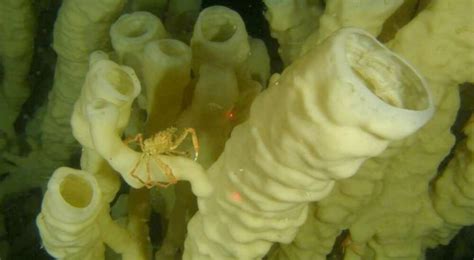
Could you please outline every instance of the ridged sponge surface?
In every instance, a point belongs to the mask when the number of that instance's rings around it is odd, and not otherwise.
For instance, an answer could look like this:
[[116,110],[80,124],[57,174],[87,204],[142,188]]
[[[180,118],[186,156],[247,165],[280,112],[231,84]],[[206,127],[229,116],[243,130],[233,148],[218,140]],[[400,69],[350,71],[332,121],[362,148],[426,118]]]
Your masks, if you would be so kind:
[[226,145],[224,152],[208,172],[215,189],[212,196],[198,199],[199,211],[189,223],[184,259],[258,259],[264,256],[273,242],[290,243],[298,229],[306,219],[309,202],[320,200],[330,192],[336,179],[348,178],[353,175],[365,160],[381,153],[392,140],[399,139],[414,132],[429,119],[433,111],[431,99],[424,82],[412,67],[391,52],[366,33],[359,30],[345,29],[337,32],[286,69],[281,76],[273,76],[269,89],[256,98],[251,110],[249,120],[236,127]]

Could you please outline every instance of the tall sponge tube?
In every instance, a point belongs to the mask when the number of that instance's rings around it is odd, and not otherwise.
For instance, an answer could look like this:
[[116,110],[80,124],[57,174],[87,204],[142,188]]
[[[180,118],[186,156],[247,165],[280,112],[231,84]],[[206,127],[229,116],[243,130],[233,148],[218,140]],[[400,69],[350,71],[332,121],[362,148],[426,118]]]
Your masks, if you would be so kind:
[[53,256],[60,259],[66,258],[71,259],[97,259],[96,256],[103,255],[104,249],[98,224],[97,219],[101,210],[105,205],[102,200],[102,196],[98,184],[93,175],[86,173],[82,171],[64,167],[60,167],[55,171],[48,184],[48,189],[44,196],[41,213],[37,216],[37,225],[39,229],[43,243],[48,252]]
[[73,113],[71,119],[71,124],[74,136],[82,146],[91,149],[95,149],[90,132],[90,123],[87,117],[87,106],[94,103],[110,103],[117,107],[118,111],[118,121],[112,126],[115,132],[121,134],[128,123],[131,111],[132,103],[141,91],[140,83],[134,71],[129,67],[120,65],[108,59],[108,55],[100,51],[95,51],[90,56],[90,68],[88,72],[79,97],[75,104]]
[[48,188],[43,200],[41,213],[37,216],[37,223],[43,244],[49,254],[56,258],[61,259],[99,260],[104,259],[105,248],[104,243],[117,253],[122,255],[123,260],[142,260],[147,259],[147,252],[144,251],[140,241],[111,219],[109,212],[109,207],[94,175],[88,172],[65,167],[61,167],[56,170],[48,183]]
[[198,199],[199,211],[191,220],[188,226],[188,235],[185,245],[184,259],[260,259],[265,255],[273,242],[288,243],[292,241],[298,228],[305,221],[309,202],[321,200],[330,192],[336,180],[353,176],[364,161],[381,153],[391,141],[403,138],[413,133],[427,122],[433,113],[432,99],[421,76],[407,63],[386,48],[366,32],[350,28],[338,31],[292,64],[279,76],[273,76],[269,88],[257,97],[251,109],[249,120],[236,127],[226,145],[224,152],[207,172],[215,190],[211,197]]
[[[94,52],[90,58],[90,69],[87,75],[80,97],[76,103],[74,112],[71,121],[74,136],[85,148],[96,151],[98,155],[107,161],[113,169],[120,173],[124,180],[133,188],[141,188],[144,184],[142,180],[146,180],[149,176],[153,182],[161,181],[166,183],[167,177],[156,163],[156,160],[147,160],[142,153],[129,148],[121,139],[122,131],[128,122],[132,103],[140,91],[140,83],[133,70],[126,66],[121,66],[109,60],[106,54],[102,52]],[[203,168],[197,163],[190,159],[177,156],[168,156],[158,153],[155,156],[165,163],[169,167],[176,178],[190,181],[196,196],[204,196],[210,193],[212,189],[208,182]],[[132,173],[136,174],[135,178]]]

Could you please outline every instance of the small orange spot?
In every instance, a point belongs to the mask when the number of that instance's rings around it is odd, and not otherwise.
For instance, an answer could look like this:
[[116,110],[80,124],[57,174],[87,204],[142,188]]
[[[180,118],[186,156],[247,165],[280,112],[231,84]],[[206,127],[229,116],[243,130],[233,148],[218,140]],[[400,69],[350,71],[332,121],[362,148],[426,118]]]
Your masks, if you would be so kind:
[[236,120],[235,119],[235,115],[236,117],[235,112],[233,108],[231,109],[227,112],[226,111],[225,117],[230,121]]
[[242,200],[241,194],[239,192],[235,191],[231,193],[231,199],[236,202],[241,202]]

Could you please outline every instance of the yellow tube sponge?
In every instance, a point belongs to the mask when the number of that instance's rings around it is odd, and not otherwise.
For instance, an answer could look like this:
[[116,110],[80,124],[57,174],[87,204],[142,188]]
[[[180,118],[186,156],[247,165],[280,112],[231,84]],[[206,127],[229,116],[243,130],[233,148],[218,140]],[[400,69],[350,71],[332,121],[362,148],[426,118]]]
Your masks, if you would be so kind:
[[247,60],[250,48],[246,29],[243,21],[238,13],[228,8],[221,6],[213,6],[205,9],[201,12],[196,22],[190,44],[193,52],[193,68],[196,72],[200,64],[210,62],[222,66],[237,67]]
[[277,38],[279,45],[279,54],[284,64],[288,65],[300,55],[301,48],[305,40],[312,32],[318,28],[320,15],[323,13],[323,0],[317,0],[310,1],[304,0],[264,0],[267,10],[265,14],[265,17],[269,23],[272,37]]
[[[193,54],[194,74],[195,78],[188,88],[193,90],[191,103],[180,116],[176,123],[177,127],[194,128],[199,139],[200,147],[198,162],[206,169],[215,161],[224,149],[225,142],[229,137],[233,126],[246,118],[246,111],[252,99],[260,91],[261,86],[250,78],[251,76],[266,82],[269,71],[269,59],[263,42],[257,40],[249,39],[241,17],[233,11],[226,7],[210,7],[202,12],[197,21],[191,43]],[[177,217],[173,215],[165,237],[163,246],[157,254],[161,257],[176,254],[178,248],[183,247],[185,234],[182,228],[186,226],[188,219],[183,217]],[[195,197],[189,196],[191,192],[187,190],[187,186],[181,188],[172,212],[188,212],[192,214],[197,210]],[[239,58],[235,59],[234,53],[238,53]],[[225,60],[232,54],[230,62]],[[178,203],[183,200],[187,200],[187,203]],[[252,98],[251,94],[255,94]]]
[[[473,5],[474,1],[434,1],[412,21],[399,31],[393,41],[389,43],[393,50],[411,62],[426,77],[436,108],[433,118],[417,133],[399,142],[392,143],[385,153],[378,157],[367,161],[352,178],[338,182],[332,193],[318,204],[312,221],[314,225],[309,225],[315,234],[309,241],[300,236],[292,246],[287,246],[279,255],[284,256],[286,252],[296,252],[302,255],[319,254],[320,259],[325,258],[332,248],[332,244],[326,244],[328,240],[335,241],[338,234],[348,228],[351,236],[345,234],[345,252],[363,259],[381,258],[386,259],[421,258],[428,243],[432,245],[432,241],[426,242],[425,238],[442,225],[442,220],[432,207],[430,183],[437,172],[441,161],[448,155],[454,140],[450,130],[454,122],[459,105],[458,83],[474,80],[470,69],[474,63],[473,47],[474,39],[468,31],[472,31],[472,17],[468,7]],[[308,249],[304,254],[300,248]],[[315,242],[309,245],[304,241]],[[310,233],[305,230],[302,235]],[[283,256],[277,259],[288,259]]]
[[217,158],[221,152],[233,126],[232,120],[228,117],[239,98],[239,83],[238,73],[248,59],[250,48],[248,37],[242,18],[234,11],[222,6],[213,6],[202,11],[196,23],[193,36],[191,40],[193,71],[197,76],[197,82],[195,86],[191,103],[181,115],[177,122],[177,126],[196,128],[202,147],[198,161],[207,169]]
[[33,53],[35,30],[35,19],[33,7],[31,0],[0,0],[0,62],[2,81],[0,85],[0,131],[9,136],[10,138],[14,136],[13,124],[20,111],[23,104],[29,96],[30,90],[28,79],[28,75]]
[[106,54],[102,52],[95,52],[91,55],[90,62],[90,68],[87,74],[80,96],[76,102],[71,120],[74,137],[80,142],[83,147],[91,149],[95,149],[90,131],[90,123],[87,117],[87,107],[102,102],[107,102],[115,105],[119,111],[119,121],[113,126],[114,132],[121,133],[128,123],[131,110],[132,103],[140,92],[141,88],[140,83],[134,72],[131,68],[125,66],[121,66],[109,60]]
[[474,82],[474,75],[471,68],[474,64],[474,56],[471,50],[474,46],[473,27],[471,11],[474,0],[433,1],[407,25],[399,31],[393,40],[387,45],[414,64],[426,78],[431,90],[436,108],[433,118],[417,133],[394,148],[394,152],[384,160],[380,160],[380,171],[383,176],[383,191],[359,212],[355,222],[350,228],[352,239],[361,244],[367,244],[371,249],[361,253],[363,259],[367,255],[389,259],[405,257],[419,258],[430,243],[425,241],[431,232],[442,226],[442,219],[432,207],[430,182],[437,173],[440,163],[449,153],[454,142],[454,137],[451,133],[451,127],[454,123],[459,106],[459,96],[458,85],[465,82]]
[[81,97],[76,104],[76,111],[73,116],[72,121],[75,136],[82,145],[95,151],[110,164],[112,168],[119,172],[127,183],[134,188],[140,188],[144,185],[143,180],[150,178],[152,182],[166,182],[167,178],[162,167],[156,164],[155,156],[165,163],[171,170],[175,177],[190,181],[196,195],[206,195],[212,192],[202,167],[195,162],[187,158],[166,156],[158,152],[154,154],[136,152],[127,146],[121,139],[121,132],[128,122],[131,104],[140,91],[140,84],[133,70],[125,66],[121,66],[109,60],[102,53],[95,53],[91,58],[91,68],[87,74]]
[[[111,24],[123,7],[123,0],[103,0],[97,1],[67,0],[62,3],[55,25],[53,47],[58,55],[55,70],[54,83],[51,91],[48,96],[48,103],[46,108],[38,110],[46,114],[40,114],[41,120],[32,120],[28,128],[36,127],[42,131],[40,139],[28,157],[15,160],[18,167],[17,171],[35,174],[24,174],[28,180],[23,182],[22,188],[43,185],[45,176],[50,176],[52,171],[60,165],[69,160],[75,148],[79,148],[71,133],[70,120],[75,100],[78,98],[83,81],[88,68],[88,59],[90,52],[99,49],[107,49],[109,44],[108,37],[108,30]],[[12,175],[11,182],[16,182],[21,174]],[[34,125],[41,121],[40,127]],[[3,182],[8,186],[17,186]]]
[[102,196],[102,192],[94,175],[84,171],[63,167],[55,171],[48,183],[48,188],[43,200],[41,213],[37,216],[37,223],[44,246],[50,255],[59,259],[70,259],[93,260],[104,259],[105,243],[117,253],[122,254],[124,260],[145,260],[147,254],[142,245],[143,243],[113,221],[108,213],[109,208]]
[[118,15],[124,4],[124,0],[64,0],[62,4],[55,23],[53,48],[58,55],[55,68],[54,83],[52,89],[49,94],[47,106],[38,110],[40,119],[31,120],[27,128],[34,128],[41,132],[41,138],[28,136],[29,140],[38,140],[38,143],[31,141],[32,151],[25,157],[9,156],[8,160],[14,163],[16,167],[12,172],[0,185],[0,198],[3,194],[22,190],[26,190],[32,187],[44,186],[44,180],[49,177],[52,171],[70,160],[74,149],[79,150],[79,146],[73,136],[70,124],[74,103],[78,97],[88,68],[88,60],[91,52],[98,49],[107,50],[110,44],[108,37],[109,27]]
[[435,210],[445,221],[442,227],[435,231],[432,239],[434,243],[430,245],[433,246],[440,244],[447,244],[457,233],[463,226],[468,226],[474,224],[474,132],[474,116],[471,117],[464,129],[464,132],[467,136],[467,140],[461,143],[457,149],[453,158],[450,162],[440,178],[436,180],[433,195],[433,201]]
[[44,246],[49,253],[56,258],[63,259],[101,259],[96,257],[102,255],[105,249],[101,241],[101,236],[99,227],[97,221],[99,214],[105,205],[102,200],[100,189],[94,177],[86,172],[63,167],[56,170],[49,181],[47,191],[44,196],[43,200],[41,213],[37,216],[37,223]]
[[115,130],[114,125],[119,121],[119,109],[112,104],[104,102],[100,103],[91,104],[88,108],[88,117],[90,124],[90,130],[95,149],[124,179],[129,185],[135,188],[142,188],[148,179],[151,183],[161,182],[165,183],[169,181],[168,176],[166,175],[162,166],[156,163],[156,158],[166,165],[174,176],[179,180],[187,180],[191,183],[194,194],[198,196],[207,196],[212,192],[212,188],[209,183],[203,168],[191,159],[180,157],[163,155],[159,153],[155,154],[134,151],[125,144]]
[[[150,115],[153,98],[155,94],[155,89],[159,83],[156,81],[163,77],[163,73],[156,71],[158,66],[146,67],[151,65],[150,60],[146,55],[156,56],[156,53],[151,54],[149,50],[145,54],[145,47],[149,43],[162,39],[168,36],[168,35],[160,19],[151,13],[142,11],[123,15],[111,26],[110,33],[113,47],[118,58],[119,63],[130,67],[134,70],[141,82],[143,82],[144,87],[138,99],[138,104],[141,109],[146,109]],[[143,124],[138,116],[135,116],[135,121],[132,121],[132,125],[138,126]],[[133,114],[138,114],[140,110],[134,109]],[[145,59],[149,60],[145,65]],[[154,82],[149,80],[154,78]],[[155,73],[159,75],[155,77]]]
[[346,27],[356,27],[367,31],[376,37],[381,31],[386,20],[403,4],[403,0],[392,0],[388,1],[372,0],[328,0],[323,14],[320,18],[320,25],[318,29],[308,37],[302,48],[303,53],[312,48],[314,45],[323,40],[336,30]]
[[56,67],[54,85],[49,97],[48,111],[44,119],[42,127],[42,140],[44,152],[51,158],[67,160],[69,158],[71,149],[76,145],[72,137],[69,123],[75,101],[78,97],[88,68],[88,58],[91,52],[98,49],[107,49],[108,43],[108,31],[111,24],[123,7],[124,1],[120,0],[82,1],[68,0],[63,3],[60,9],[54,32],[54,48],[58,55],[58,59]]
[[166,37],[167,33],[159,18],[152,14],[147,12],[134,12],[134,13],[122,15],[110,28],[110,34],[112,45],[119,59],[118,59],[120,63],[132,67],[139,72],[136,73],[140,75],[142,59],[142,52],[145,46],[149,42]]
[[143,84],[146,92],[147,104],[147,115],[146,132],[151,134],[165,129],[173,125],[182,109],[184,91],[191,79],[191,50],[189,46],[177,40],[169,39],[158,40],[147,44],[144,50],[143,75]]
[[433,112],[433,105],[423,79],[405,62],[363,31],[352,29],[345,29],[338,32],[295,62],[285,70],[279,79],[275,79],[267,90],[257,97],[252,106],[249,120],[234,129],[222,155],[207,171],[216,191],[209,198],[198,198],[199,211],[189,222],[184,259],[257,259],[263,257],[273,242],[290,243],[306,218],[309,202],[321,200],[331,191],[335,180],[352,176],[366,159],[380,154],[391,141],[402,138],[416,131],[429,120]]
[[199,79],[195,88],[192,103],[181,115],[179,119],[176,123],[179,127],[192,127],[197,131],[201,146],[198,161],[204,168],[208,168],[217,158],[223,150],[225,143],[232,129],[232,122],[225,115],[230,111],[237,100],[239,93],[236,75],[232,69],[205,64],[200,66],[199,75]]

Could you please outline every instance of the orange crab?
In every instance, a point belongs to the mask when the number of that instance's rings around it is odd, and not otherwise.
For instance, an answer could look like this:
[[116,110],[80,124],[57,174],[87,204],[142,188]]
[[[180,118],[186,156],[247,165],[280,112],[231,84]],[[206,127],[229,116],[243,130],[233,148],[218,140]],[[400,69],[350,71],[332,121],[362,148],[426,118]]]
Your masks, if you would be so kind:
[[[157,156],[160,155],[186,155],[186,152],[176,150],[190,133],[194,149],[194,160],[197,160],[199,152],[199,144],[195,129],[191,128],[187,128],[179,135],[177,135],[178,128],[171,127],[165,130],[161,131],[146,139],[143,139],[143,134],[138,134],[134,137],[127,138],[124,142],[127,144],[134,142],[138,142],[142,151],[141,157],[130,172],[130,175],[138,180],[148,188],[156,186],[164,188],[169,186],[169,185],[177,183],[177,179],[173,174],[172,169]],[[151,159],[153,159],[169,180],[167,183],[159,182],[152,182],[149,164]],[[138,176],[136,172],[140,164],[144,159],[146,167],[147,177],[145,181]]]

